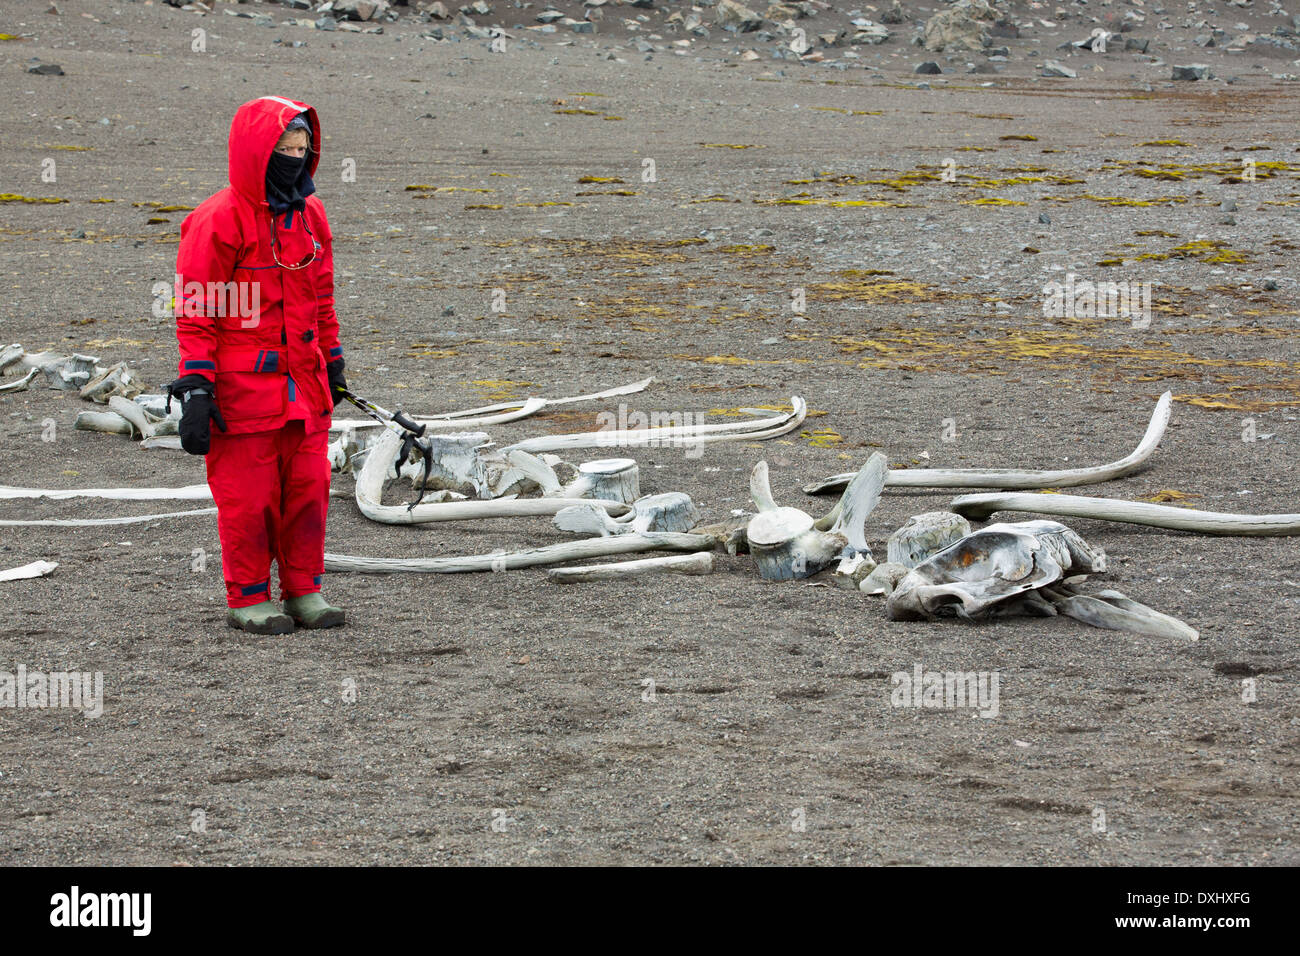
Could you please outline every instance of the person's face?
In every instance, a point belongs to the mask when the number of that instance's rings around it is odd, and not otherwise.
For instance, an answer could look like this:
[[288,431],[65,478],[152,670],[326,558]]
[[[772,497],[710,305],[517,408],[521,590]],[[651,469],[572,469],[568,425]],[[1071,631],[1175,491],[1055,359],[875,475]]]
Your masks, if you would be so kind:
[[306,131],[299,129],[295,129],[287,132],[281,136],[274,149],[275,152],[295,158],[303,158],[307,153],[309,140]]

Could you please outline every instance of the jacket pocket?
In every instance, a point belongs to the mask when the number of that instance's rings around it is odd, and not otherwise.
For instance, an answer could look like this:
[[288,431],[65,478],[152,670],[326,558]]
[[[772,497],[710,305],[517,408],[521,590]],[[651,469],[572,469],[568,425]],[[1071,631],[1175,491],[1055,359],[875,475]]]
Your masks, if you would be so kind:
[[275,349],[218,351],[216,358],[217,367],[215,401],[224,418],[231,422],[280,416],[285,412],[287,400],[282,353]]

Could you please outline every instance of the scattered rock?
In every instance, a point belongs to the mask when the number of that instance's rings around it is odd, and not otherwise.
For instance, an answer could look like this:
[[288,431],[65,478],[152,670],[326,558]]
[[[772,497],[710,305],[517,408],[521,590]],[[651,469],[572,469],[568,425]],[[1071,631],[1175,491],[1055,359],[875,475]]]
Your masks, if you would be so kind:
[[1046,77],[1054,77],[1077,78],[1078,73],[1055,60],[1048,60],[1043,64],[1042,71],[1042,75]]
[[722,29],[735,33],[754,32],[762,26],[763,18],[752,10],[733,0],[719,0],[715,15],[715,21]]
[[1204,64],[1173,65],[1171,79],[1175,81],[1190,81],[1211,79],[1213,75],[1208,65]]
[[367,21],[380,18],[389,11],[389,3],[385,0],[335,0],[328,12],[336,15],[341,14],[349,21]]
[[849,41],[853,45],[869,44],[876,45],[883,43],[891,37],[891,33],[884,25],[873,24],[863,27],[859,27]]
[[977,51],[990,44],[990,25],[1002,19],[1001,14],[985,0],[958,0],[953,6],[934,15],[924,24],[923,43],[925,49],[934,52],[967,50]]
[[899,0],[893,0],[892,4],[881,17],[881,21],[886,24],[901,24],[906,22],[907,18]]
[[935,75],[942,74],[942,70],[938,63],[931,61],[925,61],[916,66],[914,72],[918,74]]

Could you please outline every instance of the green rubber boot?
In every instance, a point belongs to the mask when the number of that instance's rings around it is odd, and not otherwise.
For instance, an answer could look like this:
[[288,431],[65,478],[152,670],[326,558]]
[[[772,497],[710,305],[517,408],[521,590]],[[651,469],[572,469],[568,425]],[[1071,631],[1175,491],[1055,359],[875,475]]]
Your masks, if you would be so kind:
[[345,614],[342,609],[329,605],[318,591],[295,597],[286,598],[284,602],[284,612],[300,625],[307,628],[328,628],[342,625],[345,621]]
[[294,622],[289,616],[281,612],[275,604],[268,600],[255,605],[241,608],[228,609],[227,622],[229,626],[242,629],[249,632],[263,634],[280,634],[291,633],[294,629]]

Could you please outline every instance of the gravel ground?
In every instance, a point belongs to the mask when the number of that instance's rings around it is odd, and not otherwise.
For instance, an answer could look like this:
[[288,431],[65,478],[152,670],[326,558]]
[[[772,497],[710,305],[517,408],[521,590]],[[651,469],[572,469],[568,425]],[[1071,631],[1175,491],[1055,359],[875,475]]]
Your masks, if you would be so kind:
[[[227,123],[240,102],[270,92],[315,105],[326,135],[318,187],[335,232],[339,311],[354,389],[422,414],[530,395],[572,395],[655,376],[627,407],[723,420],[800,395],[813,411],[801,429],[767,442],[637,450],[643,492],[687,491],[710,520],[748,506],[748,471],[765,458],[778,502],[821,514],[834,500],[804,497],[800,486],[883,452],[896,465],[1057,467],[1114,460],[1134,447],[1161,392],[1175,393],[1174,421],[1147,471],[1081,492],[1255,513],[1294,512],[1300,373],[1296,351],[1297,86],[1272,75],[1287,64],[1198,49],[1194,56],[1237,82],[1172,83],[1150,57],[1111,52],[1075,80],[1038,78],[1028,51],[1060,42],[1021,38],[1003,76],[914,76],[922,51],[894,39],[846,69],[735,56],[740,42],[719,32],[685,56],[630,54],[624,35],[546,36],[492,55],[485,41],[431,42],[409,18],[376,35],[328,34],[142,3],[11,3],[0,31],[28,38],[0,43],[3,191],[67,203],[0,202],[3,340],[124,360],[154,387],[176,375],[172,323],[151,314],[154,283],[170,281],[183,212],[224,185]],[[350,613],[346,629],[267,638],[226,628],[215,519],[187,518],[113,529],[0,529],[0,567],[57,559],[52,576],[1,584],[0,669],[102,671],[105,713],[0,709],[0,861],[12,864],[500,863],[1295,864],[1300,723],[1295,684],[1300,547],[1293,539],[1211,538],[1080,519],[1068,524],[1112,559],[1102,581],[1200,629],[1192,645],[1097,630],[1068,619],[891,623],[879,599],[818,584],[762,582],[748,557],[721,556],[714,575],[560,587],[539,570],[467,575],[328,575],[325,593]],[[202,461],[71,428],[83,401],[42,388],[0,396],[0,483],[45,488],[202,482]],[[327,550],[385,556],[480,553],[565,540],[544,518],[387,529],[359,516],[348,476],[336,476]],[[999,672],[999,716],[891,706],[892,673],[927,669]],[[1043,315],[1044,284],[1067,276],[1151,284],[1151,319]],[[497,442],[593,428],[610,403],[569,406],[490,430]],[[2,517],[78,517],[176,510],[170,503],[8,502]],[[867,524],[874,550],[911,514],[944,508],[950,494],[888,494]],[[23,75],[30,57],[60,64],[65,76]],[[207,28],[207,53],[189,51],[194,26]],[[1195,28],[1160,35],[1163,44],[1189,43]],[[1218,5],[1221,20],[1258,16]]]

